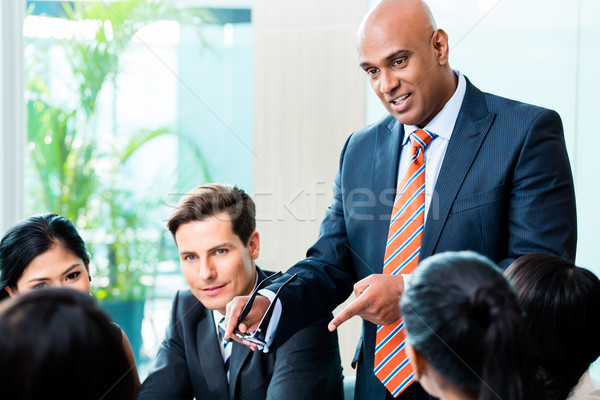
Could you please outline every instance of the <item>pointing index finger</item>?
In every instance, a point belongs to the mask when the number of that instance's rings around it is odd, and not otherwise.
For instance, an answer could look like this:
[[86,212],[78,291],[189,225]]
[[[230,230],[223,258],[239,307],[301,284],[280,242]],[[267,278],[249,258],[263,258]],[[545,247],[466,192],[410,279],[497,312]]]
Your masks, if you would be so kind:
[[356,315],[360,314],[367,306],[367,304],[364,296],[359,296],[347,306],[335,317],[331,320],[328,326],[329,331],[333,331],[343,323]]

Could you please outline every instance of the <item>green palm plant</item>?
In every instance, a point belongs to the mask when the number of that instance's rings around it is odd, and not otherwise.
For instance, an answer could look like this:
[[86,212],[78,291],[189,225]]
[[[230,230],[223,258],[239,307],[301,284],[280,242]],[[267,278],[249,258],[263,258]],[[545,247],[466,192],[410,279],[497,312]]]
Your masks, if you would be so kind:
[[[123,143],[99,134],[98,106],[101,93],[108,88],[117,93],[117,77],[120,71],[120,58],[140,29],[159,19],[173,19],[181,22],[196,23],[209,20],[210,16],[202,10],[182,10],[173,7],[171,2],[148,0],[107,2],[85,2],[63,3],[64,16],[70,20],[95,21],[94,38],[51,39],[29,39],[26,43],[26,71],[28,138],[31,167],[37,172],[35,181],[29,184],[32,211],[50,211],[61,214],[74,221],[79,230],[87,234],[86,241],[93,254],[104,254],[105,263],[97,265],[102,286],[95,289],[99,299],[121,298],[126,299],[145,298],[147,286],[142,278],[152,274],[159,257],[161,238],[142,234],[154,225],[148,217],[159,204],[155,201],[135,199],[132,192],[119,181],[118,176],[132,157],[153,140],[168,135],[177,135],[179,140],[191,142],[166,125],[119,133],[129,138]],[[58,72],[50,63],[50,49],[59,49],[67,67]],[[199,149],[195,148],[199,162],[197,172],[207,180],[211,180]]]

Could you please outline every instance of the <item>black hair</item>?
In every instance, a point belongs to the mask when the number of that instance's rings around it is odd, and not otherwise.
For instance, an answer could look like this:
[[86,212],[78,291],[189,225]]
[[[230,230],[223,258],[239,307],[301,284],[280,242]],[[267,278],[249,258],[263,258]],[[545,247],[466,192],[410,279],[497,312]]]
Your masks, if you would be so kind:
[[84,261],[86,268],[89,263],[89,255],[86,249],[85,244],[72,222],[66,218],[52,213],[34,215],[12,226],[6,233],[0,242],[0,300],[8,296],[5,287],[14,288],[24,271],[33,259],[59,244],[68,249]]
[[526,314],[529,334],[533,340],[532,347],[539,367],[538,374],[546,390],[545,399],[566,399],[572,389],[578,382],[581,376],[600,355],[600,342],[597,337],[600,330],[600,320],[598,312],[600,308],[600,281],[596,275],[587,269],[577,267],[570,261],[550,254],[532,253],[519,258],[511,264],[505,273],[515,287],[522,306]]
[[0,374],[2,381],[2,398],[14,400],[31,400],[45,398],[68,400],[132,400],[136,394],[136,379],[123,348],[121,330],[109,320],[105,313],[98,308],[90,295],[70,289],[49,288],[45,290],[34,291],[3,301],[0,305]]
[[436,255],[426,259],[417,268],[401,301],[401,305],[408,342],[449,382],[464,393],[481,400],[501,398],[515,400],[536,398],[538,391],[534,376],[534,363],[527,354],[528,342],[525,324],[515,293],[499,269],[489,259],[472,252],[450,252]]

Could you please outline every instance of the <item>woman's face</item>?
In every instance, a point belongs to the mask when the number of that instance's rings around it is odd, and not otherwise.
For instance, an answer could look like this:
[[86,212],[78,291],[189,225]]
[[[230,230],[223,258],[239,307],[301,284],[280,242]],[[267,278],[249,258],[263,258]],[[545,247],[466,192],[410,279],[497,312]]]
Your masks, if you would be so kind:
[[23,294],[33,290],[51,287],[61,287],[73,289],[88,293],[90,289],[89,274],[88,268],[82,259],[75,255],[73,252],[59,244],[51,248],[33,259],[31,263],[26,267],[22,275],[17,282],[16,286],[16,290],[7,289],[10,295]]

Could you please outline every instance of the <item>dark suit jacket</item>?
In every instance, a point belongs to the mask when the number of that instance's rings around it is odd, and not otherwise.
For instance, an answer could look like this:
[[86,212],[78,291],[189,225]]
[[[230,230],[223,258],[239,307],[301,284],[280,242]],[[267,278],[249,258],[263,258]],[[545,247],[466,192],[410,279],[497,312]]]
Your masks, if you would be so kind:
[[[467,80],[466,92],[438,177],[424,230],[420,259],[445,251],[472,250],[487,256],[504,268],[518,256],[535,251],[548,252],[574,260],[576,243],[576,218],[573,182],[560,118],[556,112],[481,92]],[[281,292],[283,312],[274,344],[313,319],[320,319],[348,297],[354,283],[373,273],[381,273],[392,205],[396,189],[397,173],[404,127],[389,115],[378,123],[366,127],[352,134],[343,148],[333,190],[333,200],[322,223],[318,240],[309,250],[306,258],[287,272],[298,274],[299,279]],[[363,337],[358,350],[357,399],[383,399],[385,390],[373,373],[375,326],[365,321],[363,325]]]
[[[194,397],[198,400],[245,399],[251,400],[264,399],[343,399],[342,373],[337,336],[327,330],[327,319],[299,331],[292,336],[273,353],[254,352],[234,341],[230,362],[230,384],[228,384],[212,312],[204,307],[190,291],[179,291],[174,297],[170,323],[151,370],[141,387],[138,400],[188,400]],[[267,276],[258,268],[259,281]]]

